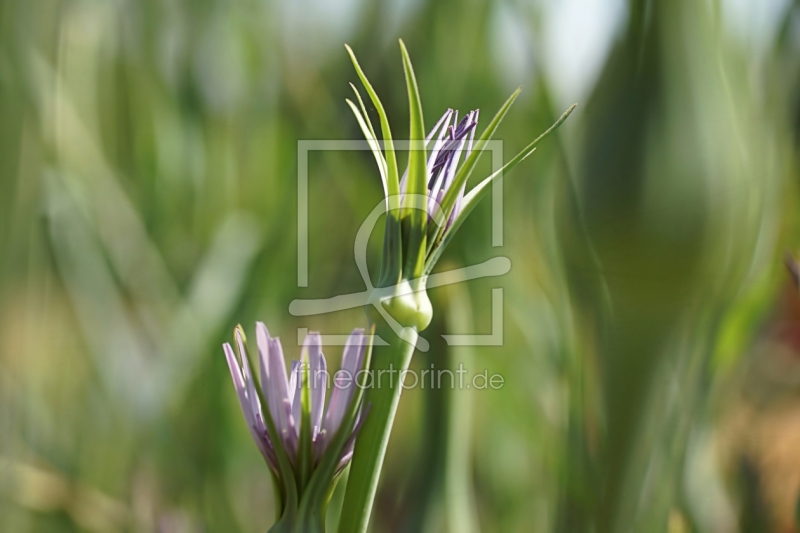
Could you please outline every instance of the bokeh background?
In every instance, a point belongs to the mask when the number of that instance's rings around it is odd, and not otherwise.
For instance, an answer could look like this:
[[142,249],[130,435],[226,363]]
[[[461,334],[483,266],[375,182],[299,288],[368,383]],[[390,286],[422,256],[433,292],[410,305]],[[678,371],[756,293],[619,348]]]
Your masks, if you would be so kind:
[[[360,309],[307,319],[289,315],[290,301],[364,290],[351,252],[357,228],[381,197],[380,179],[368,152],[314,152],[309,162],[309,286],[297,288],[297,141],[362,138],[345,101],[356,78],[342,44],[351,44],[389,112],[397,139],[407,134],[407,100],[397,39],[403,37],[414,60],[428,126],[447,108],[481,109],[484,123],[519,84],[524,91],[497,134],[509,158],[574,102],[580,106],[562,129],[504,181],[504,247],[491,247],[491,201],[474,211],[439,268],[443,270],[505,254],[513,264],[510,274],[432,292],[437,318],[427,334],[435,350],[416,356],[416,366],[459,364],[505,376],[501,391],[408,391],[404,396],[377,503],[375,532],[795,532],[800,512],[800,301],[783,255],[800,248],[797,153],[800,122],[800,3],[789,0],[365,0],[276,2],[268,0],[2,0],[0,9],[0,532],[265,532],[274,517],[270,476],[243,422],[220,347],[237,325],[263,320],[295,355],[298,326],[339,334],[366,322]],[[447,349],[442,333],[490,333],[492,288],[504,288],[503,346]],[[370,249],[377,265],[381,233],[377,230]],[[326,350],[336,365],[339,347]]]

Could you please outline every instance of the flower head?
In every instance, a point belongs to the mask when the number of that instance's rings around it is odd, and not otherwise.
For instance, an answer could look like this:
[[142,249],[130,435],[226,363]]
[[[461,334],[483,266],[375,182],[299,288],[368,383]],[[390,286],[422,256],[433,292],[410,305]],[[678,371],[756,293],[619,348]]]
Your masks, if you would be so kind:
[[347,49],[357,73],[378,115],[382,137],[381,145],[358,90],[353,86],[359,106],[347,100],[375,158],[382,181],[385,195],[386,224],[382,270],[372,305],[381,305],[378,311],[384,321],[421,332],[429,323],[433,312],[425,290],[426,281],[445,248],[466,217],[488,191],[491,183],[533,153],[537,144],[564,122],[575,106],[570,107],[553,125],[508,162],[467,192],[467,182],[481,155],[519,93],[520,88],[512,94],[476,140],[478,110],[469,112],[459,122],[457,112],[448,110],[426,136],[419,90],[413,68],[405,45],[400,41],[410,109],[410,138],[408,167],[400,180],[392,133],[387,116],[381,102],[349,47]]
[[[293,513],[302,502],[304,493],[317,493],[309,488],[314,484],[327,488],[351,459],[355,439],[365,414],[361,412],[361,391],[355,382],[369,355],[370,337],[361,329],[352,330],[344,348],[341,370],[330,381],[319,333],[311,333],[306,337],[299,360],[293,360],[288,376],[280,339],[271,337],[266,326],[258,321],[256,330],[261,388],[256,384],[250,364],[244,331],[237,326],[234,335],[236,350],[227,342],[223,348],[239,401],[250,433],[278,483],[284,508],[293,506]],[[329,402],[325,405],[327,389],[330,383],[333,388]]]
[[[448,109],[425,138],[425,149],[431,151],[426,166],[428,227],[432,229],[435,216],[443,201],[445,195],[453,183],[462,155],[466,161],[472,152],[475,132],[478,122],[479,110],[468,112],[459,123],[457,110]],[[462,185],[458,191],[454,208],[445,222],[445,230],[449,227],[460,212],[466,186]],[[401,192],[405,193],[407,185],[408,170],[406,170],[400,184]],[[438,131],[438,136],[435,142],[431,143]]]

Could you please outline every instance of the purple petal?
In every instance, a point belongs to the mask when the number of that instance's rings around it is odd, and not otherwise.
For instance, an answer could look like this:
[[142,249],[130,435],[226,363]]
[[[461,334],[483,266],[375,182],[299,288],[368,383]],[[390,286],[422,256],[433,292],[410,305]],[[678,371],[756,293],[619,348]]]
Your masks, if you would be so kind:
[[327,384],[327,368],[325,359],[321,349],[321,339],[318,333],[311,333],[306,337],[304,350],[308,358],[307,362],[309,371],[309,379],[311,398],[311,412],[312,438],[316,438],[316,436],[319,432],[323,417]]
[[258,322],[256,329],[258,346],[260,358],[260,368],[262,379],[262,389],[266,397],[269,409],[278,430],[291,456],[296,452],[296,430],[291,411],[291,401],[288,390],[289,388],[283,352],[279,339],[272,339],[264,323]]
[[431,191],[428,206],[428,214],[431,219],[433,219],[438,207],[440,210],[445,193],[444,189],[440,189],[435,193]]
[[455,176],[461,154],[463,150],[465,142],[463,138],[455,144],[450,146],[454,148],[450,151],[450,156],[442,169],[442,173],[445,174],[442,187],[443,190],[447,190],[450,186]]
[[[477,122],[478,110],[469,112],[459,123],[457,113],[454,114],[454,125],[450,126],[447,132],[447,137],[441,146],[437,146],[438,150],[433,164],[429,164],[429,198],[428,209],[429,215],[435,212],[435,203],[441,203],[440,195],[442,191],[447,191],[454,179],[462,153],[466,147],[466,157],[472,149]],[[444,214],[448,217],[445,223],[446,228],[452,223],[453,213],[460,211],[461,202],[457,200],[458,210],[454,209],[450,214]],[[463,196],[462,190],[459,196]]]
[[290,388],[289,392],[292,397],[292,416],[295,422],[296,433],[299,437],[299,433],[301,422],[302,396],[302,378],[301,374],[302,370],[302,363],[298,360],[293,360],[290,375]]
[[334,379],[334,385],[323,426],[324,436],[326,440],[332,439],[339,428],[349,405],[350,401],[356,390],[356,380],[357,374],[361,369],[366,346],[366,340],[363,329],[355,329],[348,338],[343,354],[341,371],[345,372],[344,376],[348,382],[343,387],[339,387]]
[[235,333],[235,337],[241,362],[247,397],[253,418],[253,426],[256,431],[261,434],[266,434],[266,427],[263,420],[262,408],[255,387],[255,383],[248,358],[243,339],[238,329]]
[[479,115],[479,110],[474,110],[473,113],[472,122],[475,126],[472,129],[470,133],[467,149],[465,157],[469,157],[472,151],[474,138],[477,128],[478,121]]
[[248,428],[254,428],[254,414],[246,392],[246,385],[239,366],[232,348],[229,343],[224,343],[223,348],[236,391]]
[[440,152],[445,143],[444,137],[447,132],[450,117],[448,113],[447,122],[441,132],[437,141],[434,145],[433,149],[427,165],[428,179],[428,188],[435,196],[435,192],[442,186],[442,173],[437,173],[434,169],[436,160],[438,159]]
[[462,208],[463,199],[464,197],[466,184],[463,184],[456,198],[456,201],[450,215],[448,219],[445,227],[446,229],[450,227],[455,219],[457,218]]
[[[429,157],[428,164],[427,166],[429,174],[441,144],[442,139],[446,134],[448,130],[448,126],[453,113],[453,109],[448,109],[442,116],[434,127],[429,132],[425,140],[426,148],[437,131],[442,127],[437,141],[434,145],[431,157]],[[406,169],[400,181],[400,192],[405,194],[408,173],[408,169]],[[430,185],[431,179],[430,175],[427,181]]]
[[226,342],[223,344],[223,348],[237,394],[240,394],[240,397],[244,397],[244,391],[245,385],[238,362],[236,361],[236,357],[230,344]]
[[[251,401],[252,396],[248,398],[248,388],[255,396],[255,391],[245,381],[233,350],[230,344],[225,343],[223,347],[226,358],[233,380],[235,389],[249,430],[258,448],[270,467],[277,472],[277,462],[264,426],[257,397],[255,397],[255,402]],[[253,402],[259,407],[256,412],[253,408]],[[244,355],[244,351],[239,352]]]
[[371,405],[366,405],[362,411],[359,414],[354,427],[353,431],[346,442],[342,452],[342,456],[337,469],[337,473],[343,469],[352,458],[356,438],[362,427],[370,410]]
[[444,126],[440,134],[440,138],[447,128],[450,119],[453,113],[453,109],[448,109],[442,116],[426,137],[425,141],[426,147],[437,131],[444,123]]

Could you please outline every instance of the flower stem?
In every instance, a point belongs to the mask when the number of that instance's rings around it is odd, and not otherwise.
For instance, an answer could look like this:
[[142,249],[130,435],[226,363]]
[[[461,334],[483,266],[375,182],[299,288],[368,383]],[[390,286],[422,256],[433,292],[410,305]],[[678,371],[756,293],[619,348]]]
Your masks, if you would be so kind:
[[[414,484],[407,494],[407,499],[399,504],[404,509],[403,524],[399,531],[407,533],[477,533],[479,529],[472,479],[472,447],[473,391],[466,388],[461,380],[461,370],[474,368],[474,349],[469,346],[449,345],[445,338],[446,334],[472,330],[472,313],[469,291],[464,284],[454,284],[437,291],[433,307],[446,311],[434,316],[429,331],[430,352],[425,358],[421,390],[424,422]],[[430,378],[426,378],[424,373],[427,369],[430,363]],[[446,265],[445,270],[455,269],[458,265]]]
[[372,383],[367,383],[364,398],[364,405],[370,405],[370,410],[357,439],[338,530],[341,533],[366,533],[387,446],[402,390],[401,377],[408,368],[413,354],[417,336],[416,330],[412,328],[414,343],[409,343],[399,338],[386,323],[382,323],[377,326],[376,334],[390,344],[383,346],[374,345],[370,368]]

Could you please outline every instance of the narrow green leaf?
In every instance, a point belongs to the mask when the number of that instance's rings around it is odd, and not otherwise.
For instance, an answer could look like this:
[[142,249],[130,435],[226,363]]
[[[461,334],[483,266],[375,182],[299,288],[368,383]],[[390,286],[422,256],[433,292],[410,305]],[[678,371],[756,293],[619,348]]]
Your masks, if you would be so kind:
[[405,273],[407,278],[416,278],[420,276],[424,268],[424,261],[426,253],[427,218],[427,178],[424,122],[419,91],[414,71],[405,45],[401,39],[400,44],[408,93],[410,117],[410,138],[408,171],[403,209],[404,215],[410,222],[409,241],[407,249],[408,253],[406,260]]
[[397,162],[392,136],[387,116],[383,106],[372,86],[365,75],[358,62],[352,49],[347,45],[345,45],[352,62],[357,73],[373,103],[379,116],[383,137],[384,147],[387,166],[387,186],[389,193],[389,203],[390,209],[396,209],[399,196],[399,182]]
[[461,211],[452,224],[442,236],[440,242],[426,262],[425,274],[429,274],[454,235],[469,214],[486,194],[489,190],[489,186],[495,180],[524,160],[534,152],[538,143],[555,131],[568,117],[576,107],[577,103],[568,108],[554,124],[499,169],[483,180],[464,197]]
[[[518,88],[506,101],[496,114],[492,120],[487,126],[483,133],[475,144],[470,156],[466,159],[454,178],[453,182],[446,192],[441,204],[441,208],[444,214],[446,220],[455,204],[457,196],[461,188],[467,181],[478,162],[487,143],[493,136],[499,125],[515,100],[521,92],[521,88]],[[434,234],[427,244],[427,251],[430,255],[431,250],[444,231],[444,223]]]
[[381,151],[378,143],[371,126],[366,123],[362,115],[350,99],[345,99],[353,112],[360,127],[374,156],[380,173],[385,195],[388,193],[387,187],[386,162]]

